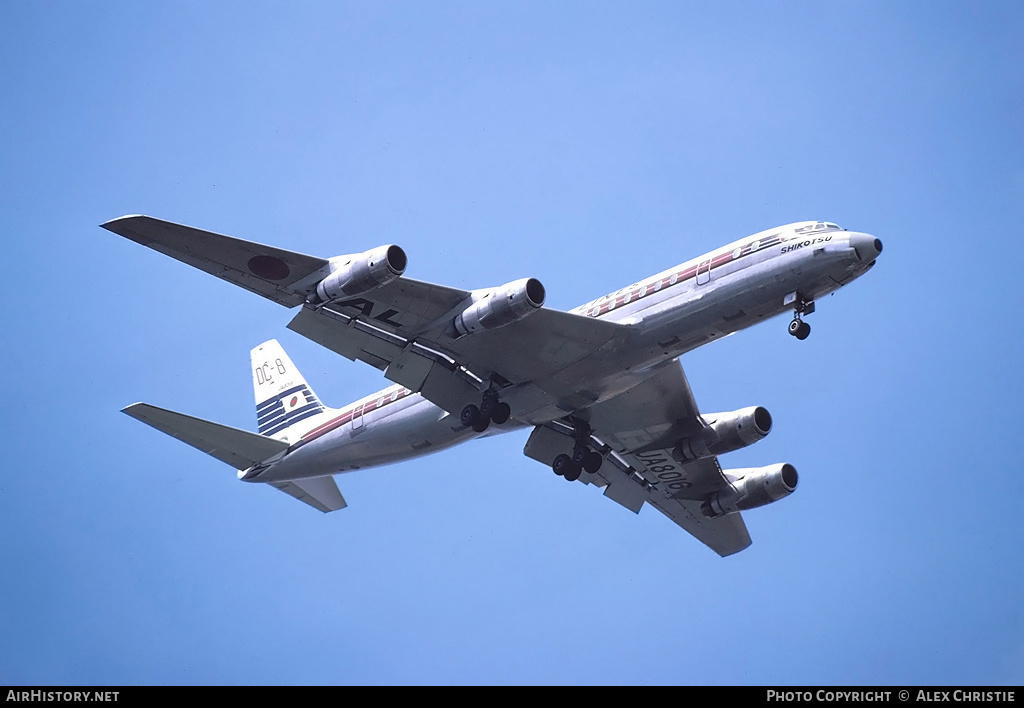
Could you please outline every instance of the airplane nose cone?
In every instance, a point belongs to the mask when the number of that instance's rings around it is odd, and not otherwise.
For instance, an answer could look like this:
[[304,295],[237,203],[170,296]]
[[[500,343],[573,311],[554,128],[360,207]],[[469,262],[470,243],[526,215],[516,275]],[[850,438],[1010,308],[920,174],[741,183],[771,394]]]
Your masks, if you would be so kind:
[[881,240],[869,234],[859,233],[855,233],[850,236],[850,246],[855,249],[858,259],[864,262],[870,262],[875,260],[882,251],[882,244]]

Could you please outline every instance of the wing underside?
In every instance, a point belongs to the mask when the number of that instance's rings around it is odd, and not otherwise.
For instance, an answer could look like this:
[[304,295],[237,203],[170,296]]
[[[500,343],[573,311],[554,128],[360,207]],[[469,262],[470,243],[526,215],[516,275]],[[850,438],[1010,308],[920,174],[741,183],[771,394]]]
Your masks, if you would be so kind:
[[[731,555],[748,547],[751,541],[743,520],[738,513],[710,519],[701,513],[701,499],[730,486],[715,457],[680,465],[671,455],[672,442],[701,424],[698,410],[684,373],[677,360],[659,366],[637,385],[624,393],[579,412],[578,416],[588,422],[593,432],[592,447],[611,449],[598,473],[581,475],[580,481],[604,488],[604,495],[635,513],[648,503],[721,556]],[[524,450],[525,455],[549,465],[558,454],[571,454],[574,442],[568,425],[556,422],[535,428]]]
[[[371,295],[378,300],[363,299],[367,304],[303,307],[287,327],[349,359],[363,361],[383,371],[386,377],[418,393],[450,413],[457,413],[466,403],[479,403],[480,390],[492,381],[501,381],[506,388],[504,399],[511,404],[517,418],[526,422],[543,421],[592,402],[598,396],[581,390],[578,381],[564,375],[566,370],[586,360],[614,340],[626,337],[624,326],[559,311],[543,308],[523,320],[496,330],[459,338],[449,337],[436,319],[431,330],[418,334],[366,316],[391,303],[383,287]],[[390,315],[392,322],[407,321],[405,312]]]
[[286,306],[292,307],[302,303],[319,280],[326,275],[327,260],[235,238],[146,216],[134,215],[118,218],[102,224],[103,228]]
[[[351,359],[363,361],[385,372],[386,377],[415,391],[450,412],[476,399],[485,380],[516,390],[508,397],[517,418],[530,422],[541,421],[587,405],[600,398],[600,393],[579,386],[592,370],[588,364],[598,353],[612,351],[627,339],[629,328],[612,322],[544,308],[506,326],[461,337],[452,332],[452,322],[480,293],[401,277],[367,292],[316,306],[305,305],[288,327]],[[106,229],[288,307],[307,304],[319,282],[331,273],[331,261],[145,216],[135,215],[117,218],[102,225]]]

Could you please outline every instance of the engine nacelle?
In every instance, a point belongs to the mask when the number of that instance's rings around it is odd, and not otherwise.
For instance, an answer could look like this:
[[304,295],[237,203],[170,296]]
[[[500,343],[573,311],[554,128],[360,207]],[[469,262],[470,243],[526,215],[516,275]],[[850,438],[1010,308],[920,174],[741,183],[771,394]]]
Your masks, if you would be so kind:
[[403,274],[407,263],[407,257],[403,249],[396,245],[385,245],[348,258],[343,264],[320,282],[311,298],[314,305],[348,296],[357,295],[375,289],[395,280]]
[[732,412],[715,414],[705,417],[712,421],[698,434],[681,440],[674,449],[672,454],[676,461],[683,463],[730,452],[747,446],[764,438],[771,431],[772,421],[770,413],[762,406],[753,406]]
[[792,493],[797,486],[798,478],[796,468],[786,462],[764,467],[729,470],[725,471],[726,477],[733,480],[729,488],[714,494],[701,504],[701,511],[705,517],[716,517],[765,505],[783,498]]
[[485,330],[493,330],[524,318],[534,312],[542,306],[545,298],[545,289],[538,279],[526,278],[490,290],[454,318],[453,326],[458,336],[465,335]]

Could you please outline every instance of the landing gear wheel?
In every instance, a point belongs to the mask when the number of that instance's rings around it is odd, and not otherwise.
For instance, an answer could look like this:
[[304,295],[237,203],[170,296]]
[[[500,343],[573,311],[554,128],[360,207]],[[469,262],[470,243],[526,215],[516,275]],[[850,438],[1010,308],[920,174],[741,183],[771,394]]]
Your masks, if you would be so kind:
[[592,474],[597,472],[603,464],[603,458],[601,454],[582,445],[578,445],[574,448],[571,460],[572,464],[577,468]]
[[498,402],[494,410],[491,414],[491,419],[496,425],[501,425],[508,421],[511,414],[510,405],[504,402]]
[[565,454],[559,454],[553,461],[552,468],[556,475],[561,476],[565,476],[574,469],[574,465],[570,456]]
[[810,332],[810,326],[803,321],[801,317],[811,314],[815,311],[815,304],[813,299],[798,292],[793,292],[784,299],[784,303],[794,303],[794,317],[788,326],[788,330],[790,334],[800,340],[806,339]]
[[567,470],[564,474],[564,478],[568,481],[572,482],[578,480],[580,476],[582,471],[580,467],[574,464],[573,464],[570,470]]
[[481,404],[479,408],[480,414],[492,422],[498,425],[503,424],[509,420],[511,413],[510,406],[506,403],[500,401],[497,394],[493,390],[488,390],[483,396]]
[[472,425],[474,421],[480,417],[480,410],[475,404],[468,404],[461,410],[460,419],[461,424],[468,427]]
[[487,417],[491,418],[498,404],[498,398],[494,395],[485,395],[480,406],[480,413]]
[[460,422],[464,425],[472,428],[474,432],[481,433],[485,431],[490,424],[491,419],[483,414],[477,406],[473,404],[468,404],[463,409],[460,415]]

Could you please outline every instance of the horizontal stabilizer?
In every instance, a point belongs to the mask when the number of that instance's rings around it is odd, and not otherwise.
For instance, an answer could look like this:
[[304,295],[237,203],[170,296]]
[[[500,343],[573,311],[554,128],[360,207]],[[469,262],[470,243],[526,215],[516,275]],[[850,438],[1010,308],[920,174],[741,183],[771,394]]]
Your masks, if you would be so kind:
[[241,471],[265,461],[288,448],[288,443],[247,431],[215,423],[143,403],[136,403],[123,409],[124,413],[207,454]]
[[283,482],[270,482],[272,486],[322,512],[326,513],[344,508],[347,504],[337,487],[332,476],[321,477]]

